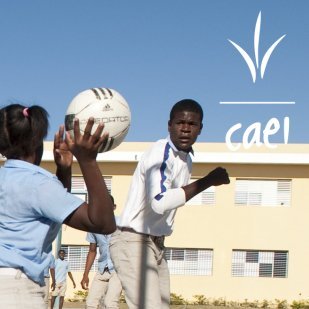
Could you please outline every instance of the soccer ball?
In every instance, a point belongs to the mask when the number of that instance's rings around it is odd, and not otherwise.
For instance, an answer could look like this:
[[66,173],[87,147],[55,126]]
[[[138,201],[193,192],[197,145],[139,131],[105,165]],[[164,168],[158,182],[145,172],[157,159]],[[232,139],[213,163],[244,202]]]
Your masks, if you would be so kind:
[[73,124],[74,118],[78,118],[81,132],[83,133],[89,117],[93,117],[95,121],[94,125],[92,129],[92,134],[94,132],[100,122],[103,122],[105,126],[103,132],[108,132],[109,136],[107,144],[99,148],[98,152],[104,152],[112,150],[121,144],[128,132],[131,120],[131,115],[129,106],[125,99],[116,91],[109,88],[92,88],[81,92],[74,97],[67,109],[65,119],[65,128],[73,138]]

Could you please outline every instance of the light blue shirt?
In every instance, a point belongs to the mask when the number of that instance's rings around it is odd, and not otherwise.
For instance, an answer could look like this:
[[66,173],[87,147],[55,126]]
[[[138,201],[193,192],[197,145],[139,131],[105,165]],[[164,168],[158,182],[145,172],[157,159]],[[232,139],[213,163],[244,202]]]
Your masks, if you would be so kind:
[[103,273],[105,267],[108,267],[109,271],[114,271],[114,267],[110,256],[109,245],[111,235],[106,235],[91,233],[87,233],[86,240],[90,243],[96,243],[99,249],[100,257],[99,255],[98,262],[98,272]]
[[0,168],[0,267],[20,268],[28,277],[44,286],[44,270],[48,268],[50,262],[51,246],[53,241],[57,235],[63,221],[76,209],[84,202],[81,199],[67,192],[59,180],[53,175],[40,167],[24,161],[18,160],[7,160],[2,168]]
[[55,262],[55,278],[56,284],[66,282],[68,272],[70,272],[70,267],[68,261],[64,260],[61,260],[59,257]]

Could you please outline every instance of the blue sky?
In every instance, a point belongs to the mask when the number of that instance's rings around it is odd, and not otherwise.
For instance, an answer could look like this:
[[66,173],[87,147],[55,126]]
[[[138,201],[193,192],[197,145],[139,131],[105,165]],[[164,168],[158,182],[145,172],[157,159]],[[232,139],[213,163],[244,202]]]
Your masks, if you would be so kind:
[[[191,98],[200,102],[205,111],[204,128],[198,142],[224,142],[227,131],[238,122],[243,126],[233,137],[233,141],[241,141],[245,129],[253,123],[260,122],[263,128],[271,118],[277,118],[281,126],[280,130],[270,138],[270,142],[283,143],[283,118],[288,117],[290,122],[288,143],[309,143],[308,103],[309,39],[309,0],[166,0],[146,1],[138,0],[88,1],[72,0],[34,1],[14,0],[0,2],[0,105],[18,101],[27,105],[36,104],[44,106],[50,114],[50,131],[48,139],[52,139],[54,133],[63,121],[67,106],[77,93],[92,87],[110,87],[121,93],[128,101],[132,114],[132,125],[125,141],[154,141],[167,135],[167,121],[171,106],[180,99]],[[259,45],[260,60],[271,45],[282,35],[287,35],[277,46],[270,57],[263,80],[258,73],[254,84],[247,65],[237,50],[229,43],[228,38],[241,46],[254,61],[254,31],[258,13],[261,12],[261,27]],[[294,105],[221,105],[220,101],[293,101]]]

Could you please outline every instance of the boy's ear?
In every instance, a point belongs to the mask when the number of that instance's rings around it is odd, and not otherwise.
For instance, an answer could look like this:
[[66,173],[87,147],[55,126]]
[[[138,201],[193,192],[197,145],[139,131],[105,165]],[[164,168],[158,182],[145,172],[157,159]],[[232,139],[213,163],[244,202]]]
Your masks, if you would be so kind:
[[171,120],[169,120],[168,123],[168,132],[170,132]]
[[199,134],[200,135],[203,128],[203,123],[201,123]]

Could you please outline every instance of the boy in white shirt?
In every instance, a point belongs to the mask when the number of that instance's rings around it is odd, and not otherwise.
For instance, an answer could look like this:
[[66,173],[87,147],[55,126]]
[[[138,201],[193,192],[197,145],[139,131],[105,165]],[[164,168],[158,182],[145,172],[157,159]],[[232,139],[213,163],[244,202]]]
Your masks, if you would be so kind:
[[168,125],[169,136],[165,139],[157,141],[141,158],[134,173],[126,204],[118,224],[118,230],[111,236],[110,247],[111,257],[123,288],[127,303],[130,309],[169,309],[170,292],[169,273],[164,254],[164,237],[172,234],[174,219],[177,208],[182,206],[190,199],[207,188],[230,183],[226,169],[219,167],[202,178],[188,185],[191,174],[192,160],[189,154],[193,154],[192,146],[195,142],[202,129],[203,111],[201,107],[196,101],[189,99],[179,101],[174,105],[170,113],[170,118]]

